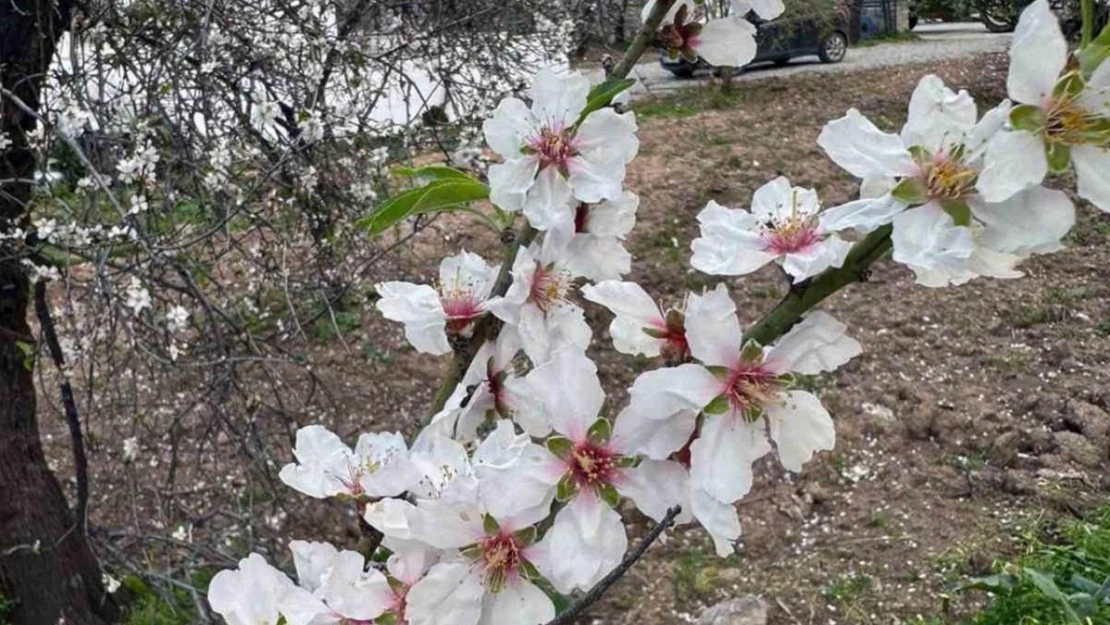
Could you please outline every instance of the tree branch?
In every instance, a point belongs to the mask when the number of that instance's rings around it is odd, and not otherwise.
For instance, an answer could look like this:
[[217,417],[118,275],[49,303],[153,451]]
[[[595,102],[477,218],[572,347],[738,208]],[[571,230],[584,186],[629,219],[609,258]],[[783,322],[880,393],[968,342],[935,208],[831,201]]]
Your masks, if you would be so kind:
[[34,287],[34,297],[36,313],[52,360],[60,375],[61,397],[72,444],[77,486],[77,500],[75,513],[81,533],[87,533],[88,486],[88,465],[79,415],[66,368],[65,358],[58,337],[46,297],[46,281],[38,280]]
[[654,39],[663,19],[676,0],[658,0],[628,49],[619,61],[608,74],[606,78],[615,79],[624,78],[628,75],[644,52]]
[[546,625],[567,625],[583,611],[602,597],[607,590],[617,581],[639,560],[654,541],[668,528],[673,525],[676,518],[682,511],[681,506],[674,506],[668,510],[666,514],[649,532],[641,541],[634,550],[626,554],[619,566],[612,571],[568,608],[553,619]]
[[810,280],[794,288],[769,312],[745,333],[745,340],[754,340],[763,345],[768,345],[791,329],[801,318],[803,314],[813,308],[831,294],[852,283],[867,281],[871,265],[886,254],[891,248],[891,225],[884,225],[869,234],[854,245],[841,268],[827,270]]

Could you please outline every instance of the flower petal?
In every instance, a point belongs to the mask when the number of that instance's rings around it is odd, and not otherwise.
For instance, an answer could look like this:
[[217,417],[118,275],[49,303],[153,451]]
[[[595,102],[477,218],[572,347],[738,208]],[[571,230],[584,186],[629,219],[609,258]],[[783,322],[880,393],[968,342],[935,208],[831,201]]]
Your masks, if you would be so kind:
[[406,615],[409,625],[477,625],[482,615],[482,600],[485,593],[479,578],[471,573],[470,563],[458,562],[439,563],[431,568],[426,576],[411,587],[406,596]]
[[387,319],[403,323],[405,336],[417,351],[437,355],[449,353],[451,349],[446,336],[446,315],[441,304],[438,293],[432,286],[393,281],[380,283],[375,287],[380,297],[376,304],[377,308]]
[[1029,132],[1017,130],[1004,130],[997,133],[987,144],[983,168],[976,183],[976,189],[986,202],[1002,202],[1024,189],[1040,184],[1048,173],[1048,165],[1043,141],[1040,137]]
[[894,218],[892,238],[894,260],[911,268],[916,274],[918,284],[933,287],[964,283],[975,276],[968,268],[969,259],[975,250],[970,228],[956,226],[952,218],[936,203],[931,203],[902,212]]
[[689,521],[692,517],[689,501],[689,476],[687,471],[680,463],[672,461],[644,459],[637,466],[621,470],[621,479],[617,485],[621,495],[632,499],[641,512],[655,521],[659,522],[674,505],[681,505],[683,510],[675,521],[681,524]]
[[1057,81],[1067,62],[1067,43],[1061,31],[1058,20],[1046,0],[1036,0],[1022,12],[1013,35],[1009,54],[1011,59],[1007,81],[1008,92],[1011,98],[1022,103],[1041,106],[1051,94]]
[[752,464],[771,450],[770,446],[762,429],[762,423],[750,424],[732,415],[713,415],[707,417],[698,436],[691,445],[690,479],[692,487],[706,492],[719,501],[726,502],[736,502],[750,491],[753,479]]
[[819,134],[818,143],[832,160],[858,178],[896,177],[913,175],[916,170],[916,165],[901,139],[895,135],[882,132],[856,109],[850,109],[844,117],[828,122]]
[[906,209],[907,205],[895,199],[888,194],[877,198],[866,198],[854,201],[825,210],[820,217],[820,230],[827,232],[833,232],[849,229],[854,229],[860,232],[869,232],[892,221],[894,216]]
[[1075,224],[1075,206],[1064,192],[1036,186],[1020,192],[1001,203],[972,202],[971,207],[975,218],[984,223],[985,229],[981,243],[993,250],[1025,256],[1036,253],[1041,254],[1057,251],[1063,248],[1062,240]]
[[722,558],[732,555],[735,551],[734,544],[741,534],[741,528],[737,512],[734,504],[721,502],[704,491],[694,489],[691,496],[691,502],[693,515],[712,537],[717,555]]
[[539,159],[533,156],[518,156],[490,166],[488,173],[490,188],[490,201],[503,210],[511,212],[521,210],[525,204],[529,190],[533,187],[539,166]]
[[784,336],[774,343],[767,353],[764,362],[766,367],[777,373],[797,372],[806,375],[814,375],[822,372],[835,370],[862,352],[862,347],[859,342],[847,335],[847,326],[824,311],[817,310],[810,313]]
[[933,152],[945,151],[951,147],[962,143],[966,134],[975,126],[977,118],[977,108],[975,102],[967,91],[963,90],[957,93],[948,88],[938,76],[929,73],[920,80],[911,97],[908,109],[908,119],[901,132],[901,139],[905,146],[922,146]]
[[831,418],[817,397],[805,391],[791,391],[780,395],[781,403],[773,403],[766,406],[766,418],[769,424],[770,436],[775,443],[777,452],[784,467],[791,471],[800,472],[815,451],[832,450],[835,444],[835,427]]
[[575,71],[560,73],[551,68],[543,68],[536,74],[530,92],[532,100],[532,113],[543,124],[556,131],[568,128],[576,122],[581,112],[585,107],[590,88],[589,79],[584,75]]
[[554,605],[549,597],[536,585],[522,578],[508,583],[497,593],[487,595],[483,604],[483,611],[480,625],[538,625],[549,622],[555,615]]
[[620,515],[591,491],[583,491],[557,513],[552,526],[541,542],[535,564],[542,574],[549,579],[559,593],[568,594],[575,590],[588,590],[620,563],[627,546],[627,537]]
[[584,298],[609,309],[615,316],[609,327],[614,346],[619,352],[631,355],[641,354],[650,357],[659,356],[662,341],[647,334],[644,328],[665,329],[665,322],[657,305],[647,293],[636,283],[611,280],[584,286],[581,291]]
[[697,270],[713,275],[744,275],[754,272],[777,257],[777,253],[767,250],[758,218],[748,211],[728,209],[711,200],[698,216],[701,235],[691,243],[693,255],[689,264]]
[[[1074,146],[1071,151],[1072,161],[1075,167],[1078,180],[1077,190],[1079,195],[1089,201],[1097,208],[1104,212],[1110,213],[1110,149],[1091,146]],[[1110,61],[1104,61],[1102,66],[1110,66]]]
[[757,51],[755,36],[756,30],[754,25],[741,17],[727,17],[711,20],[704,25],[697,37],[690,42],[694,51],[709,64],[721,67],[742,67],[752,61]]
[[686,336],[692,355],[703,363],[710,366],[731,366],[738,360],[742,345],[742,335],[736,313],[736,307],[724,284],[718,284],[714,290],[699,296],[691,294],[688,301],[685,319]]
[[501,101],[490,116],[483,124],[483,130],[488,146],[506,159],[515,159],[520,157],[521,150],[530,136],[536,131],[536,121],[525,103],[519,99],[510,97]]

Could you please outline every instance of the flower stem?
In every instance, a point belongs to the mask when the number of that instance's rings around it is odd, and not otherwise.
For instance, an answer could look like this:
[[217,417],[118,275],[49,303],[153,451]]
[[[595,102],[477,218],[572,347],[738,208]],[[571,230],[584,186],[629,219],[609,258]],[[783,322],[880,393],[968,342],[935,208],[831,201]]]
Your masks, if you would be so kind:
[[607,79],[619,79],[624,78],[628,75],[644,52],[654,39],[662,21],[676,0],[658,0],[655,4],[653,9],[621,59],[607,75]]
[[1081,8],[1082,27],[1080,49],[1086,48],[1092,42],[1095,17],[1094,4],[1094,0],[1080,0]]
[[802,315],[814,307],[830,295],[849,284],[866,281],[871,265],[886,254],[891,248],[891,225],[884,225],[869,234],[854,245],[840,268],[826,270],[811,280],[795,286],[780,302],[746,333],[745,340],[753,339],[762,345],[768,345],[786,333],[801,319]]

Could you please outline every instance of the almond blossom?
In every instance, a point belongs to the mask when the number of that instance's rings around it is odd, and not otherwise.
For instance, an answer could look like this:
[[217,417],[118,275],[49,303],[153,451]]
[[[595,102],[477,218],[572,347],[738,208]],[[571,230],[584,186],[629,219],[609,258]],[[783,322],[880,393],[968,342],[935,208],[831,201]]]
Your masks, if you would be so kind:
[[380,283],[375,287],[380,297],[376,305],[386,318],[403,323],[407,340],[420,352],[439,355],[451,352],[449,337],[466,335],[472,329],[474,321],[486,313],[486,304],[498,270],[489,265],[478,255],[464,251],[457,256],[447,257],[441,262],[438,288],[427,285],[395,281]]
[[573,230],[550,230],[543,241],[548,255],[560,257],[570,273],[595,281],[618,279],[631,270],[631,255],[624,246],[624,239],[634,227],[639,198],[629,191],[624,191],[619,200],[608,200],[595,204],[579,203],[574,213]]
[[1066,171],[1070,162],[1075,167],[1078,194],[1105,212],[1110,212],[1110,106],[1110,64],[1104,61],[1087,77],[1069,65],[1068,45],[1055,14],[1046,0],[1036,0],[1022,12],[1015,30],[1010,50],[1010,63],[1007,84],[1009,96],[1018,103],[1009,114],[1010,129],[999,134],[989,147],[981,180],[991,183],[983,191],[986,200],[998,202],[1026,188],[1040,184],[1049,171],[1058,173]]
[[324,498],[340,495],[375,497],[395,496],[405,491],[413,478],[413,469],[409,461],[407,446],[401,434],[365,433],[360,436],[353,451],[334,433],[319,424],[299,428],[296,434],[296,442],[293,452],[298,462],[286,464],[279,473],[279,478],[289,486],[311,497]]
[[702,236],[694,240],[691,246],[694,253],[690,263],[695,268],[711,275],[746,275],[773,261],[779,262],[796,283],[815,275],[830,267],[841,267],[851,245],[828,229],[822,220],[818,198],[814,190],[791,186],[789,180],[781,176],[759,188],[753,195],[751,211],[728,209],[711,200],[698,217]]
[[279,622],[279,604],[296,586],[284,573],[268,564],[261,555],[254,553],[239,561],[238,569],[222,570],[213,577],[208,587],[207,600],[212,609],[223,617],[228,625],[273,625]]
[[348,550],[340,551],[328,543],[293,541],[290,545],[300,585],[289,590],[280,602],[280,610],[289,625],[345,625],[352,622],[369,622],[394,608],[396,604],[395,596],[385,576],[376,569],[366,569],[365,558],[357,552]]
[[557,255],[557,251],[532,245],[519,251],[512,268],[513,281],[503,297],[493,297],[487,304],[488,310],[518,332],[526,355],[536,364],[545,362],[555,350],[567,345],[575,345],[584,350],[589,343],[592,333],[584,318],[582,310],[568,299],[573,289],[574,275]]
[[662,460],[689,444],[691,488],[711,498],[701,500],[715,513],[720,507],[711,504],[729,504],[743,497],[752,487],[752,462],[771,451],[770,438],[785,469],[798,472],[815,451],[832,449],[836,436],[832,420],[815,395],[793,389],[793,374],[814,374],[835,369],[860,353],[861,344],[845,335],[845,326],[821,311],[813,312],[785,336],[766,349],[752,341],[744,342],[733,302],[722,285],[704,295],[690,295],[686,316],[686,332],[692,355],[700,362],[655,370],[639,376],[630,391],[630,404],[617,419],[614,436],[625,435],[632,450]]
[[[677,0],[663,18],[660,38],[671,59],[683,58],[692,63],[702,59],[714,66],[741,67],[747,64],[754,58],[757,51],[755,26],[744,17],[753,10],[761,19],[770,20],[779,16],[785,10],[781,0],[731,0],[729,16],[701,23],[696,18],[696,13],[705,3],[692,0]],[[654,9],[655,0],[651,0],[642,8],[641,17],[645,21]]]
[[825,211],[825,228],[870,230],[888,222],[893,224],[894,259],[914,269],[919,284],[936,287],[965,282],[977,276],[1013,278],[1021,275],[1014,266],[1030,254],[1056,251],[1062,247],[1061,240],[1075,222],[1074,207],[1064,192],[1031,186],[999,201],[986,200],[999,195],[991,181],[982,177],[984,151],[1002,125],[1011,106],[1005,102],[979,119],[974,101],[965,91],[954,93],[937,77],[929,74],[920,81],[911,98],[908,119],[899,136],[882,132],[853,108],[843,118],[827,123],[817,140],[833,161],[864,181],[863,187],[886,191]]
[[614,348],[621,353],[651,357],[661,356],[668,364],[680,364],[690,356],[684,328],[684,317],[681,307],[669,308],[666,312],[635,282],[603,281],[593,285],[585,285],[582,289],[583,298],[608,308],[615,316],[609,327]]
[[490,200],[505,211],[522,210],[534,228],[545,230],[558,227],[570,229],[578,202],[594,203],[621,198],[625,167],[639,150],[634,113],[618,113],[610,107],[603,107],[579,119],[586,107],[590,84],[585,76],[576,72],[560,75],[551,70],[542,70],[536,75],[531,88],[531,107],[515,97],[503,100],[483,126],[487,143],[505,160],[489,168]]

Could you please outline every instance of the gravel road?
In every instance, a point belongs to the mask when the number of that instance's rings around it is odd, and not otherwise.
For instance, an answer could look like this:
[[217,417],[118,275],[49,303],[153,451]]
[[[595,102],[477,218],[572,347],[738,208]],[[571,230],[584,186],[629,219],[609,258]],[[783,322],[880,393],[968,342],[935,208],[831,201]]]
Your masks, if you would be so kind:
[[[836,64],[822,64],[815,57],[799,57],[784,67],[767,64],[745,70],[735,80],[756,80],[805,72],[851,72],[880,67],[965,57],[987,52],[1006,51],[1011,39],[1010,34],[992,34],[979,23],[920,24],[914,32],[922,39],[917,41],[878,44],[873,46],[850,48],[844,61]],[[633,94],[657,93],[703,84],[709,77],[702,74],[693,79],[679,79],[661,67],[650,51],[651,58],[636,65],[632,75],[640,81],[633,89]],[[600,81],[601,75],[599,71],[592,79]]]

